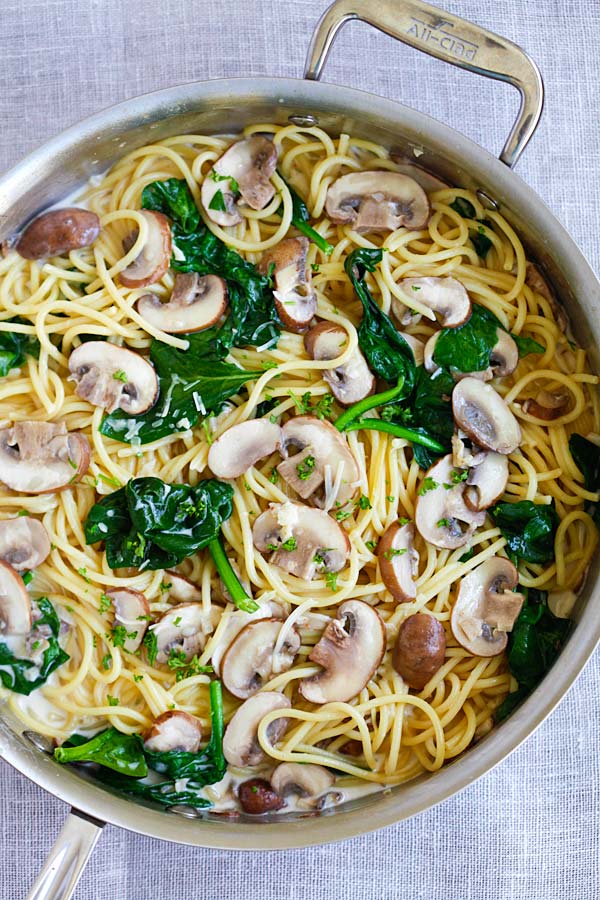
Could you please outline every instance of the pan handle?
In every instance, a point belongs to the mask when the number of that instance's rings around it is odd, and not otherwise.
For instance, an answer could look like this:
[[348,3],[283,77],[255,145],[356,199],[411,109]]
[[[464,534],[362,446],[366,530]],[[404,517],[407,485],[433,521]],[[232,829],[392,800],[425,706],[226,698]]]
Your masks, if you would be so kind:
[[336,0],[322,16],[315,29],[307,55],[304,78],[318,81],[338,30],[348,21],[359,19],[408,45],[454,65],[484,76],[509,83],[518,89],[521,99],[519,113],[500,155],[500,160],[512,169],[534,133],[542,112],[544,95],[543,82],[536,64],[522,48],[510,41],[466,20],[419,0]]
[[70,900],[86,864],[100,836],[104,823],[94,819],[77,810],[72,809],[39,875],[25,900]]

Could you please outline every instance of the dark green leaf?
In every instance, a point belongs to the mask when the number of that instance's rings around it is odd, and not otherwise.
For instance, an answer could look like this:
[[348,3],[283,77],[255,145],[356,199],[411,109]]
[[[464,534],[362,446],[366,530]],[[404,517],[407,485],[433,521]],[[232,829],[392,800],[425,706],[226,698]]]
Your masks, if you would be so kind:
[[231,516],[233,489],[230,485],[213,479],[201,481],[196,487],[183,484],[167,484],[156,477],[131,479],[125,487],[103,498],[92,507],[85,524],[86,543],[91,544],[104,540],[107,560],[111,568],[129,567],[155,569],[170,568],[209,544],[219,533],[221,524]]
[[221,190],[217,190],[214,194],[209,204],[208,208],[214,210],[218,211],[225,212],[227,209],[225,201],[223,194]]
[[551,504],[535,504],[530,501],[520,501],[515,503],[503,502],[499,503],[490,510],[492,517],[506,539],[510,557],[516,560],[522,559],[528,562],[542,564],[554,558],[554,540],[559,521],[553,500]]
[[[334,247],[327,240],[308,224],[310,220],[310,215],[307,207],[303,200],[280,173],[278,173],[288,188],[292,201],[292,225],[303,234],[307,237],[323,252],[327,255],[332,254]],[[283,215],[283,204],[278,210],[279,215]]]
[[403,396],[409,395],[414,386],[416,367],[414,357],[410,347],[394,326],[390,319],[378,306],[371,294],[364,280],[366,271],[373,272],[382,258],[382,250],[359,249],[350,254],[345,261],[345,270],[353,285],[355,291],[363,306],[363,316],[358,329],[359,344],[372,371],[391,383],[397,383],[400,377],[404,378]]
[[74,746],[61,746],[54,751],[54,757],[59,763],[92,762],[120,773],[129,777],[145,777],[148,773],[148,766],[144,757],[143,742],[140,736],[136,734],[127,735],[114,728],[110,728],[85,743]]
[[[573,433],[569,440],[569,446],[572,458],[584,477],[584,484],[587,491],[594,492],[600,491],[600,448],[595,444],[577,433]],[[587,503],[586,507],[593,516],[597,526],[600,530],[600,503]]]
[[37,665],[30,659],[16,657],[4,643],[0,642],[0,679],[4,687],[17,693],[28,695],[35,689],[45,683],[50,674],[69,659],[69,655],[61,648],[58,640],[60,621],[50,601],[46,598],[40,598],[35,602],[42,615],[34,623],[30,637],[32,643],[38,640],[48,643],[42,654],[41,664]]
[[545,352],[545,348],[535,340],[529,337],[512,334],[512,336],[516,343],[518,348],[520,358],[532,353],[540,354]]
[[433,356],[437,365],[448,370],[455,369],[461,372],[471,372],[485,370],[490,364],[491,352],[498,339],[498,329],[503,327],[495,315],[481,305],[473,304],[471,317],[466,323],[456,328],[446,328],[442,329],[436,342]]
[[142,192],[142,208],[161,212],[169,217],[183,233],[190,234],[197,230],[201,221],[200,215],[186,181],[182,179],[173,178],[163,181],[156,181],[148,185]]
[[458,196],[449,206],[465,219],[472,220],[480,225],[471,224],[470,227],[471,232],[470,237],[476,251],[479,256],[484,258],[492,245],[491,240],[483,233],[482,224],[491,229],[493,223],[487,219],[475,220],[476,212],[475,208],[467,199]]
[[[39,341],[28,334],[14,332],[0,331],[0,376],[6,376],[11,369],[21,366],[25,360],[25,356],[29,355],[37,358],[39,354]],[[11,323],[20,324],[32,324],[19,317],[3,320],[3,324]]]
[[466,199],[462,197],[456,197],[454,201],[449,204],[452,209],[458,213],[461,217],[469,219],[475,219],[476,213],[475,207]]

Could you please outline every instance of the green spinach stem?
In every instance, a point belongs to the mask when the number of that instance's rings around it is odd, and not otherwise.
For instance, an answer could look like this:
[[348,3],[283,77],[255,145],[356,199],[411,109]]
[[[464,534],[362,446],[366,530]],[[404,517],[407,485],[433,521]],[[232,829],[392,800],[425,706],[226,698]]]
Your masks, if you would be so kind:
[[397,437],[405,439],[415,444],[419,444],[437,453],[445,453],[446,449],[439,443],[428,436],[396,424],[378,419],[370,418],[351,422],[345,427],[345,431],[359,430],[363,429],[370,430],[375,430],[387,433]]
[[215,537],[208,545],[213,560],[225,587],[229,593],[236,607],[246,612],[251,613],[259,609],[258,604],[248,595],[240,582],[227,557],[219,537]]
[[369,396],[365,398],[346,410],[334,423],[336,428],[341,431],[348,430],[348,424],[362,415],[366,412],[378,406],[387,404],[394,400],[402,393],[405,380],[403,376],[400,376],[395,387],[383,392]]
[[321,251],[327,255],[330,255],[333,251],[334,247],[320,234],[304,221],[295,217],[292,217],[292,223],[295,228],[311,240]]

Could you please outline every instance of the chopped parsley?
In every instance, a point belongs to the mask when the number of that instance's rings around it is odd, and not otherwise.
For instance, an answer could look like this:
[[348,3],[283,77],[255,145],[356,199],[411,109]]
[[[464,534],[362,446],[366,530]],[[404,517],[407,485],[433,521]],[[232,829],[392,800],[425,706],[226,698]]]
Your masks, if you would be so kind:
[[418,492],[418,496],[422,496],[430,491],[435,490],[440,485],[431,477],[426,475]]
[[81,567],[77,569],[78,574],[90,585],[91,581],[87,574],[87,570],[85,567]]
[[213,666],[200,666],[198,656],[194,655],[192,659],[188,660],[185,651],[171,648],[169,657],[167,664],[170,669],[176,672],[176,681],[178,682],[190,677],[201,674],[213,673]]
[[313,415],[321,420],[331,418],[332,413],[333,395],[327,394],[321,397],[317,402],[313,404],[312,399],[312,393],[306,392],[299,398],[290,390],[289,395],[294,402],[298,410],[301,415]]
[[107,693],[106,698],[109,706],[113,707],[118,706],[120,701],[117,697],[114,697]]
[[352,509],[341,509],[334,513],[334,517],[337,522],[342,522],[346,519],[352,515],[353,511]]
[[112,657],[110,653],[107,653],[102,659],[101,664],[104,669],[107,670],[111,669],[112,665]]
[[397,549],[391,548],[382,554],[386,558],[384,559],[390,560],[398,556],[402,556],[407,552],[407,548],[403,548]]
[[369,540],[365,542],[365,546],[370,550],[373,552],[375,551],[378,545],[378,541],[374,540]]
[[459,484],[467,480],[469,474],[467,470],[460,472],[456,470],[453,470],[450,475],[452,483],[455,485]]
[[297,540],[295,537],[291,537],[281,544],[281,549],[287,551],[292,551],[296,550],[297,546]]
[[114,372],[112,376],[114,380],[116,380],[123,383],[127,383],[129,380],[127,375],[123,370],[119,370]]
[[156,634],[149,630],[145,635],[142,643],[146,649],[148,661],[152,667],[155,663],[158,651],[158,646]]
[[239,194],[240,192],[239,185],[236,179],[231,176],[226,175],[222,175],[216,172],[214,168],[210,171],[209,176],[213,182],[230,181],[230,188],[233,193]]
[[143,674],[134,674],[133,677],[133,681],[136,683],[138,683],[143,680]]
[[438,528],[445,528],[450,526],[450,520],[446,518],[442,518],[436,523]]
[[333,592],[337,592],[338,588],[337,584],[338,574],[340,573],[334,572],[328,572],[325,577],[325,581],[328,588]]
[[411,521],[412,520],[406,517],[399,517],[398,519],[398,523],[402,526],[403,526],[410,523]]
[[221,190],[217,190],[213,196],[209,204],[209,209],[226,213],[227,209],[223,193]]
[[362,510],[367,510],[372,508],[371,502],[367,496],[362,494],[357,500],[355,505]]
[[274,468],[271,472],[270,477],[269,475],[269,480],[272,484],[276,484],[278,480],[279,476],[279,475],[276,469]]
[[300,463],[296,467],[297,474],[300,480],[305,481],[309,479],[315,468],[315,457],[310,455],[309,455]]
[[172,586],[171,582],[166,583],[161,581],[159,588],[162,594],[170,590]]

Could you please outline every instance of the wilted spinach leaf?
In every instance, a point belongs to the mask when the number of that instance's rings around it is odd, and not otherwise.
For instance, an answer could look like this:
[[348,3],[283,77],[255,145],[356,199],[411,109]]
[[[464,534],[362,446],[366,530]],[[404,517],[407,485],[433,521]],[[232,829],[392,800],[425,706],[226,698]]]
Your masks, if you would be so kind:
[[472,224],[471,229],[473,232],[470,237],[478,256],[484,258],[492,245],[492,241],[485,235],[481,226],[484,225],[489,228],[493,228],[493,223],[488,219],[477,220],[475,207],[467,199],[458,196],[449,206],[462,217],[471,220],[475,223],[480,223],[480,225]]
[[30,659],[16,657],[4,643],[0,642],[0,679],[4,687],[17,693],[28,695],[35,689],[46,682],[49,675],[70,658],[61,647],[58,641],[60,622],[51,602],[46,598],[40,598],[35,601],[42,615],[35,621],[30,637],[33,644],[37,641],[48,643],[42,654],[42,660],[39,666]]
[[[39,341],[30,335],[17,332],[0,331],[0,376],[6,376],[11,369],[21,366],[25,360],[25,356],[29,355],[37,358],[39,354]],[[19,317],[3,320],[3,324],[31,324]]]
[[148,773],[148,768],[144,755],[143,742],[139,734],[125,734],[114,728],[108,728],[83,744],[80,740],[66,742],[54,751],[54,757],[59,763],[92,762],[120,773],[129,777],[145,777]]
[[[600,491],[600,447],[579,434],[573,433],[569,439],[569,446],[573,460],[584,476],[584,484],[587,491],[594,492]],[[600,503],[586,503],[586,507],[593,517],[596,524],[600,530]]]
[[493,519],[507,541],[508,554],[514,561],[521,559],[533,563],[544,563],[554,558],[554,538],[560,521],[553,501],[549,504],[535,504],[530,501],[520,501],[515,503],[503,502],[496,504],[490,511]]
[[518,346],[519,356],[521,358],[532,353],[540,354],[545,352],[545,348],[539,343],[530,337],[512,334],[511,335]]
[[363,306],[363,316],[358,329],[358,338],[360,347],[372,371],[392,384],[398,382],[400,377],[404,378],[403,396],[409,395],[414,386],[416,367],[414,357],[411,348],[394,326],[390,319],[378,306],[371,294],[364,280],[366,271],[373,272],[383,255],[381,250],[357,249],[346,258],[345,269]]
[[125,487],[103,498],[92,507],[85,524],[85,534],[88,545],[104,540],[107,560],[111,568],[131,567],[154,570],[172,567],[197,551],[207,546],[218,536],[222,523],[231,516],[233,491],[231,485],[212,479],[202,481],[195,487],[184,484],[167,484],[157,477],[131,479]]
[[552,665],[565,641],[570,625],[568,620],[555,617],[547,606],[547,593],[531,589],[526,592],[526,600],[509,636],[508,651],[508,660],[511,673],[519,683],[518,690],[509,694],[496,712],[496,720],[502,720],[535,688]]

